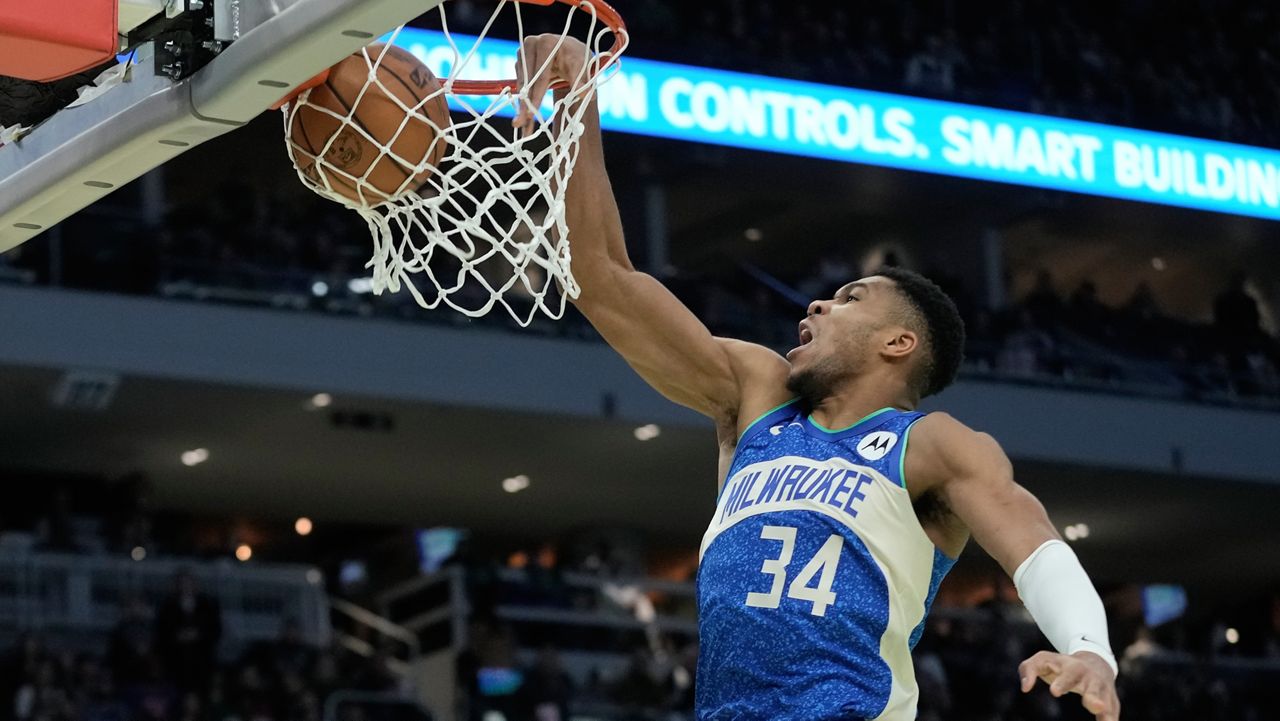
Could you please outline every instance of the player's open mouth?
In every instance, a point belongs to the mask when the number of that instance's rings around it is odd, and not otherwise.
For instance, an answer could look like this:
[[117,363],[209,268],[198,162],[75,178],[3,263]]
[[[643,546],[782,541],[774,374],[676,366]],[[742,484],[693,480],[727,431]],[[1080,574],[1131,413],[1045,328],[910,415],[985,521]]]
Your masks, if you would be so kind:
[[813,331],[802,321],[799,328],[799,344],[785,355],[789,359],[796,353],[808,344],[812,342],[813,338]]

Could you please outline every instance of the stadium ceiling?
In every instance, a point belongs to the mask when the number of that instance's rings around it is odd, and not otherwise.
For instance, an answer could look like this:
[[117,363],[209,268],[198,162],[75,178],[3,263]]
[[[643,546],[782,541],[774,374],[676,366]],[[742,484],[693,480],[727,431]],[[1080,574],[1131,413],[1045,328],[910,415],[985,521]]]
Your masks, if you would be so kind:
[[[328,408],[308,410],[309,397],[293,393],[126,377],[104,397],[96,386],[69,408],[65,374],[58,370],[0,367],[1,469],[96,476],[141,472],[152,482],[158,507],[255,519],[288,519],[304,514],[319,521],[464,526],[480,535],[517,540],[551,537],[575,528],[620,526],[642,530],[657,547],[695,549],[715,501],[715,441],[710,427],[664,427],[652,441],[638,441],[632,424],[600,420],[441,407],[379,399],[338,397]],[[1020,480],[1042,499],[1059,526],[1087,522],[1092,534],[1076,548],[1100,580],[1183,583],[1208,587],[1224,584],[1235,591],[1272,582],[1280,560],[1280,537],[1274,531],[1274,510],[1280,500],[1280,486],[1028,463],[1015,462]],[[527,474],[531,486],[515,495],[502,491],[502,480]],[[208,461],[193,468],[182,464],[183,452],[208,448]]]

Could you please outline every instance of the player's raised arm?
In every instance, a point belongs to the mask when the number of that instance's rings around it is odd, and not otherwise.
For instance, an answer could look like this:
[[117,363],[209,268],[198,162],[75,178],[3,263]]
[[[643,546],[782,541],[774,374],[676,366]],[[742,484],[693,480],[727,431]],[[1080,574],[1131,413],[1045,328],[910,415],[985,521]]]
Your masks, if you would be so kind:
[[1070,693],[1080,694],[1083,706],[1101,721],[1119,721],[1119,703],[1115,689],[1116,668],[1102,602],[1074,552],[1059,537],[1039,500],[1014,481],[1010,460],[991,436],[973,431],[946,414],[934,413],[921,420],[913,431],[911,453],[907,458],[906,475],[931,488],[960,524],[960,544],[966,531],[1009,573],[1034,620],[1059,653],[1040,652],[1023,662],[1019,669],[1023,692],[1031,690],[1037,679],[1045,679],[1055,697]]
[[[586,126],[567,192],[566,221],[569,229],[573,274],[582,291],[575,304],[601,334],[649,384],[670,399],[720,421],[732,421],[742,414],[755,414],[785,400],[786,361],[772,351],[756,345],[718,339],[659,281],[633,267],[627,255],[620,217],[605,166],[598,114],[593,95],[583,121]],[[591,56],[583,43],[555,35],[528,37],[523,44],[517,71],[523,83],[525,67],[533,77],[529,97],[542,98],[554,80],[576,78]],[[514,122],[518,129],[538,121],[530,108],[522,106]],[[546,64],[549,72],[537,73]]]

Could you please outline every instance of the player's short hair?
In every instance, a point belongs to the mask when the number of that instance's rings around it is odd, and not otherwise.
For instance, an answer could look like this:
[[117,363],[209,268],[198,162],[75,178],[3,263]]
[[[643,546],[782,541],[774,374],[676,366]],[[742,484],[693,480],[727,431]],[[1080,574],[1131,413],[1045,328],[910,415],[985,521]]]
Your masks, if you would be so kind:
[[922,398],[937,394],[954,382],[962,361],[965,338],[964,323],[954,302],[937,284],[918,273],[900,267],[886,266],[871,274],[892,280],[906,303],[906,324],[921,335],[926,353],[917,367],[911,382]]

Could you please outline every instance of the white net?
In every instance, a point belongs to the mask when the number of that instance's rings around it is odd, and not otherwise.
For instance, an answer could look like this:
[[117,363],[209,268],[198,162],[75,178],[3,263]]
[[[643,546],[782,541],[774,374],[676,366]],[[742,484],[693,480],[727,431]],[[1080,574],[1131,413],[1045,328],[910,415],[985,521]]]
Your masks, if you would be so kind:
[[[517,91],[508,83],[494,95],[475,95],[474,81],[509,77],[516,71],[516,43],[486,40],[497,24],[514,29],[517,38],[527,36],[520,1],[501,0],[476,38],[449,31],[448,0],[438,7],[444,46],[433,49],[409,43],[414,56],[432,58],[439,81],[415,75],[408,84],[402,76],[423,66],[395,46],[403,28],[335,67],[324,85],[306,90],[283,107],[287,151],[303,183],[319,194],[358,212],[372,231],[374,250],[368,265],[375,294],[406,289],[423,308],[434,309],[443,304],[471,317],[482,316],[501,304],[520,325],[527,325],[540,313],[557,320],[579,291],[570,271],[569,233],[565,221],[565,193],[577,156],[588,99],[615,68],[628,37],[604,23],[592,2],[568,3],[556,50],[572,36],[584,42],[596,58],[564,89],[529,104],[541,109],[534,127],[518,132],[509,120],[518,102],[529,102],[527,86]],[[368,122],[374,111],[384,117],[392,102],[405,116],[395,127]],[[535,78],[549,72],[550,59],[540,67],[523,67],[522,77]]]

